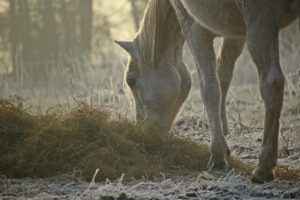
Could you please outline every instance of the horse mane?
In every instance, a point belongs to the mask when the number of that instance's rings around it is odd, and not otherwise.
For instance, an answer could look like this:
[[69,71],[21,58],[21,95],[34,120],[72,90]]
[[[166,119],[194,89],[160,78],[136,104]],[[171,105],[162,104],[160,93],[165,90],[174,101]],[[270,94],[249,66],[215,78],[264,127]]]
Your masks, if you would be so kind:
[[169,0],[149,0],[147,8],[144,16],[142,25],[134,39],[138,49],[139,57],[144,61],[150,61],[152,65],[156,64],[161,60],[162,56],[167,56],[164,54],[170,52],[171,48],[178,44],[182,46],[184,41],[181,31],[180,25],[179,25],[176,14]]

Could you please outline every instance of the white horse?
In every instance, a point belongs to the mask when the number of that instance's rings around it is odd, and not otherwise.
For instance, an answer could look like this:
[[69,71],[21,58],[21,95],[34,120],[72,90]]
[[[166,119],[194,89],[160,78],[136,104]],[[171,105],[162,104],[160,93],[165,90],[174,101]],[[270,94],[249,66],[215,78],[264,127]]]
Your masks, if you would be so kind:
[[[144,18],[142,27],[131,42],[116,42],[129,53],[130,57],[125,75],[125,79],[134,96],[137,121],[146,121],[159,131],[166,131],[170,129],[175,117],[188,94],[191,86],[191,79],[182,59],[183,44],[185,40],[193,54],[199,73],[203,101],[206,108],[211,130],[211,142],[210,146],[211,154],[209,167],[221,169],[227,166],[226,156],[230,154],[225,136],[229,133],[226,116],[226,96],[232,77],[235,61],[239,56],[246,40],[252,58],[256,65],[258,70],[261,95],[265,103],[266,112],[263,142],[259,157],[259,163],[252,175],[252,180],[259,183],[274,180],[274,169],[277,163],[278,149],[279,120],[283,101],[284,79],[279,60],[278,34],[280,29],[286,26],[299,17],[300,11],[300,0],[150,0]],[[218,36],[223,38],[222,45],[216,57],[213,47],[213,39]]]

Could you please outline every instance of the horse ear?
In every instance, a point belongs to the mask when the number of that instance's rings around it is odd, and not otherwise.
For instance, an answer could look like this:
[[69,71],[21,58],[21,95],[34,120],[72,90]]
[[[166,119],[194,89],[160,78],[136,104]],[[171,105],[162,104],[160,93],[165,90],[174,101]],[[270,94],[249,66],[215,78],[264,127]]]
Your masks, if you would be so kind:
[[132,56],[136,55],[135,54],[135,47],[133,42],[129,41],[119,41],[115,40],[114,42],[120,46],[122,48],[128,53]]

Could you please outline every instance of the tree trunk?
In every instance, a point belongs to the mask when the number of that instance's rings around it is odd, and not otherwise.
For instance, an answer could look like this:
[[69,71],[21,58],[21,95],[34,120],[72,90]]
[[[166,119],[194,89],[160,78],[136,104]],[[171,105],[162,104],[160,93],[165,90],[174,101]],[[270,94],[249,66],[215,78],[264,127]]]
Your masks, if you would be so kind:
[[135,30],[138,31],[140,23],[139,14],[138,9],[136,4],[136,0],[129,0],[131,4],[132,12],[132,14],[134,21]]
[[48,61],[57,60],[59,52],[58,43],[58,39],[56,30],[58,29],[55,21],[53,3],[51,0],[45,0],[47,1],[43,1],[44,5],[43,22],[43,36],[42,36],[44,44],[44,50],[42,57],[43,59]]
[[21,33],[20,37],[22,46],[22,50],[21,55],[23,59],[25,62],[26,63],[33,61],[35,58],[36,57],[32,54],[31,39],[31,23],[30,12],[28,4],[28,0],[19,0],[19,10],[20,8],[19,25],[20,29],[19,32]]
[[70,26],[70,22],[67,8],[66,4],[66,0],[61,0],[61,9],[60,11],[62,19],[63,26],[64,32],[63,30],[64,35],[63,40],[63,47],[62,45],[64,52],[62,53],[65,53],[71,49],[72,47],[71,37],[70,37],[72,32]]
[[81,40],[82,50],[87,53],[89,54],[91,51],[92,30],[93,14],[93,1],[91,0],[82,0],[80,1],[81,19],[81,24],[80,28],[81,36]]
[[16,0],[9,0],[9,16],[10,36],[11,51],[12,65],[12,74],[15,79],[17,75],[17,71],[16,69],[17,67],[17,60],[16,62],[17,52],[18,39],[17,32],[18,34],[17,25],[17,15],[16,4]]

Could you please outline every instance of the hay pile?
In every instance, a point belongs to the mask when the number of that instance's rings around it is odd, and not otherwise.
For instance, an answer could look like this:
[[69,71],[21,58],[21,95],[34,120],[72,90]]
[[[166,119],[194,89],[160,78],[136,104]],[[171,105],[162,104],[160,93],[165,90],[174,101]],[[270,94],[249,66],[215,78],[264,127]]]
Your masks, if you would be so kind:
[[[14,177],[48,177],[74,171],[81,171],[83,178],[90,179],[98,167],[99,171],[97,180],[113,179],[118,178],[124,173],[129,177],[133,177],[138,178],[144,176],[152,177],[162,172],[202,171],[206,169],[206,165],[209,158],[209,151],[206,145],[200,145],[193,142],[165,135],[143,131],[122,117],[116,117],[112,118],[107,111],[99,108],[92,108],[81,102],[76,109],[66,114],[58,112],[42,115],[31,115],[22,109],[5,100],[0,100],[0,174],[3,174]],[[236,160],[230,159],[231,166],[238,168],[246,172],[250,172],[252,167],[247,166]],[[289,171],[284,174],[290,174]]]

